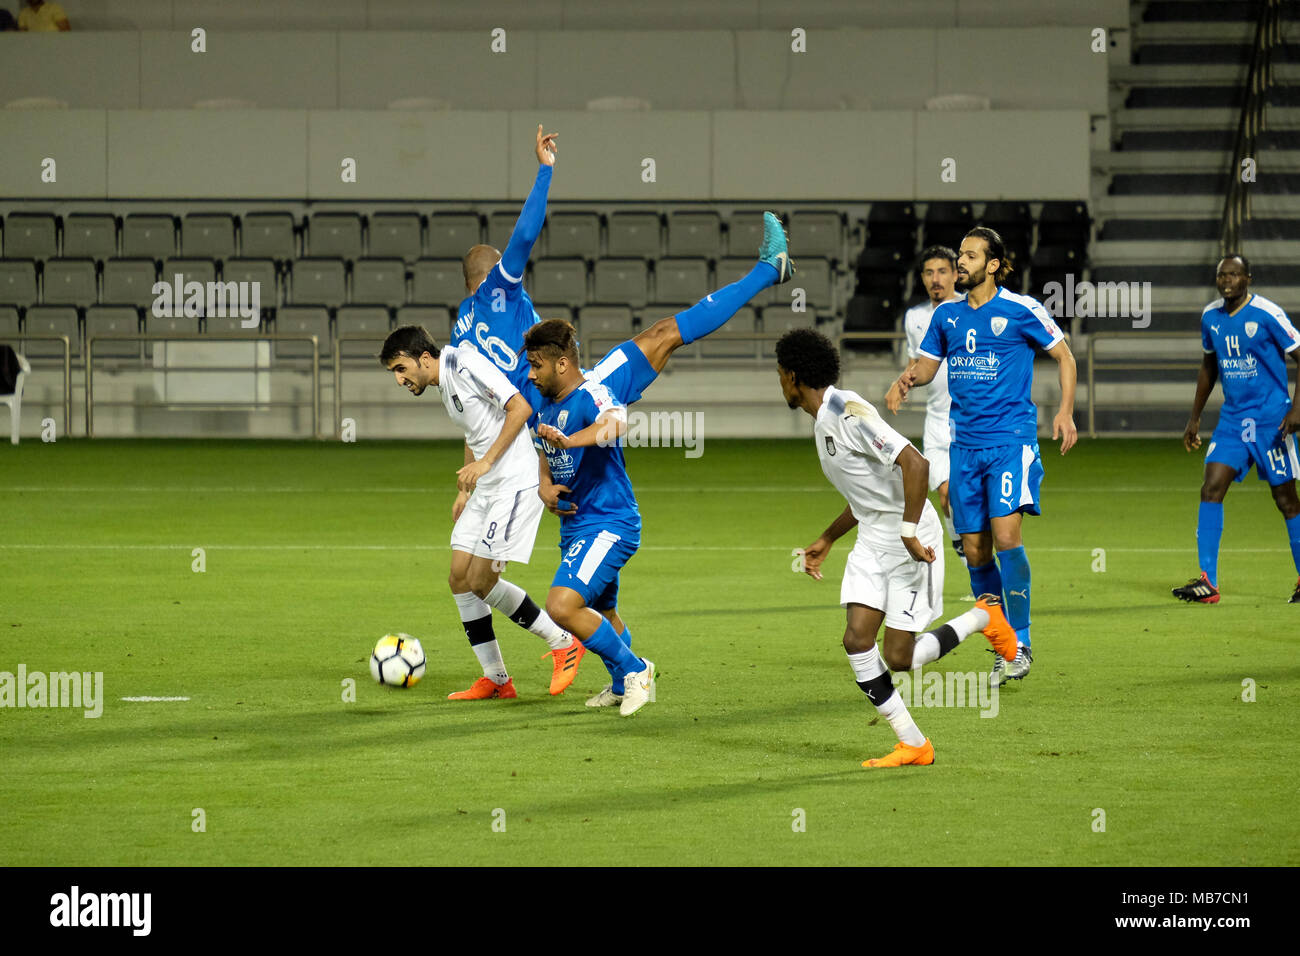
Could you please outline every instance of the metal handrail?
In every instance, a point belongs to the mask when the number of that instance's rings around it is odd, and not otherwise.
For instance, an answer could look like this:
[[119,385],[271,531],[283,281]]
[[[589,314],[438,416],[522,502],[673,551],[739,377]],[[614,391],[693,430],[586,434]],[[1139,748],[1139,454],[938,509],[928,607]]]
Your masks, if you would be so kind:
[[1090,438],[1096,438],[1095,411],[1096,401],[1095,370],[1153,370],[1195,369],[1200,367],[1202,361],[1136,362],[1104,362],[1099,364],[1096,359],[1096,342],[1105,339],[1139,339],[1148,341],[1154,338],[1199,340],[1197,333],[1181,332],[1120,331],[1097,331],[1088,336],[1087,358],[1088,366],[1087,378],[1088,388],[1088,432]]
[[0,342],[20,343],[30,341],[57,341],[63,343],[63,385],[64,435],[68,435],[71,428],[71,361],[70,340],[67,335],[39,334],[23,334],[11,337],[0,336]]
[[[311,343],[312,409],[312,439],[319,439],[320,395],[320,361],[318,336],[313,334],[267,333],[251,336],[234,333],[121,333],[86,336],[85,382],[86,438],[93,438],[93,344],[97,341],[133,341],[156,342],[185,341],[250,343],[272,341],[299,341]],[[184,403],[190,407],[214,410],[241,410],[253,405],[281,404],[292,407],[306,403],[301,402],[279,403]],[[220,367],[169,367],[167,371],[223,371]],[[257,368],[236,367],[235,371],[259,371]]]

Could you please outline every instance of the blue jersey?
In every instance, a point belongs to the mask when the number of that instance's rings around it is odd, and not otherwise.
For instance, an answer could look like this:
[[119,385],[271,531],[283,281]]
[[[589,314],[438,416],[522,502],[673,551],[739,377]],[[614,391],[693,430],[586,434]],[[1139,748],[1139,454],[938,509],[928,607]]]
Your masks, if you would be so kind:
[[974,447],[1037,443],[1037,410],[1032,398],[1034,348],[1050,349],[1063,340],[1062,332],[1038,300],[1000,288],[996,295],[977,309],[964,300],[945,303],[935,309],[918,354],[946,363],[951,400],[950,429],[952,444]]
[[[599,445],[582,448],[556,449],[549,442],[541,441],[554,484],[566,485],[571,491],[563,497],[577,504],[577,513],[561,518],[561,544],[565,543],[581,534],[612,529],[626,532],[626,537],[640,536],[641,517],[626,469],[622,448],[617,442],[604,448]],[[568,436],[591,425],[604,413],[612,409],[626,411],[603,384],[586,380],[559,402],[544,401],[539,412],[539,423],[551,425]]]
[[514,386],[528,397],[532,387],[528,380],[529,366],[523,350],[524,334],[539,318],[522,283],[522,277],[516,278],[506,273],[499,261],[479,286],[474,295],[462,301],[450,339],[452,347],[468,342],[502,371]]
[[1290,403],[1285,355],[1300,347],[1300,335],[1281,308],[1262,296],[1253,295],[1231,316],[1224,310],[1222,297],[1210,303],[1202,313],[1201,328],[1203,351],[1216,354],[1224,396],[1220,418],[1248,416],[1253,413],[1266,413]]

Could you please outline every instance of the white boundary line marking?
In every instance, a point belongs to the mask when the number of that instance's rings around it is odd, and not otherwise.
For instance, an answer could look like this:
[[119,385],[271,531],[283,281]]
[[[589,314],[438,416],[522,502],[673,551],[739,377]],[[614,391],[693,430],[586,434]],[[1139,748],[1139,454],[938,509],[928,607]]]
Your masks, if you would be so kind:
[[[231,494],[428,494],[437,490],[432,487],[315,487],[293,486],[202,486],[84,485],[54,486],[0,485],[0,492],[29,493]],[[740,485],[696,486],[646,483],[634,486],[636,492],[685,493],[775,494],[833,492],[831,485]],[[1173,486],[1102,486],[1074,487],[1054,486],[1048,483],[1045,490],[1054,495],[1130,493],[1137,494],[1188,494],[1198,492],[1201,485]],[[1248,485],[1236,491],[1253,490]]]
[[[0,550],[98,550],[111,551],[134,550],[182,551],[190,552],[196,547],[202,547],[207,551],[221,550],[232,551],[412,551],[435,552],[451,550],[448,545],[364,545],[278,544],[274,545],[206,544],[0,544]],[[1140,548],[1098,545],[1073,547],[1029,546],[1026,553],[1090,553],[1099,546],[1109,552],[1122,553],[1186,554],[1195,552],[1195,547],[1157,548]],[[637,551],[691,552],[782,552],[788,555],[790,548],[785,545],[750,546],[702,545],[647,545],[639,547]],[[1221,553],[1289,553],[1289,548],[1220,548]]]

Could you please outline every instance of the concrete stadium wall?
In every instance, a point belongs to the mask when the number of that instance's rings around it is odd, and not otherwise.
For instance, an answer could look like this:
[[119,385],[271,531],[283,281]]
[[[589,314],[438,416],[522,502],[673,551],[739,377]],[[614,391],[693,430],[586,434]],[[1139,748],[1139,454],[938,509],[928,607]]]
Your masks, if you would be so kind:
[[504,52],[493,52],[489,31],[436,33],[409,30],[233,32],[219,25],[207,27],[206,52],[193,52],[190,31],[172,31],[0,35],[0,105],[27,97],[52,97],[76,109],[178,109],[211,99],[240,99],[263,109],[385,109],[395,99],[433,97],[458,110],[585,109],[589,100],[609,96],[637,97],[658,110],[777,109],[923,109],[928,98],[953,93],[984,94],[995,108],[1070,108],[1106,113],[1109,53],[1094,53],[1091,28],[1074,26],[965,29],[920,24],[912,29],[808,28],[806,52],[793,52],[790,31],[670,29],[636,33],[619,30],[507,30]]
[[[634,200],[1013,199],[1086,199],[1089,194],[1089,114],[1078,110],[958,113],[886,112],[655,111],[650,113],[508,112],[101,110],[0,111],[0,199],[470,199],[482,201],[523,198],[536,175],[532,144],[537,122],[561,132],[561,163],[551,194],[554,200]],[[344,182],[341,173],[345,157],[357,162],[357,182]],[[655,182],[643,179],[644,159],[655,160]],[[955,161],[955,182],[942,181],[946,159]]]

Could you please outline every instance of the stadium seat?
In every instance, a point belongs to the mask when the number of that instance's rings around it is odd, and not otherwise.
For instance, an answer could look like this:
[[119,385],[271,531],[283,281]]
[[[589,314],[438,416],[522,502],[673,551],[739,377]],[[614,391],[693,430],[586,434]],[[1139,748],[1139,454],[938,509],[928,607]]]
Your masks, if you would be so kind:
[[175,221],[171,216],[154,214],[130,214],[124,218],[122,230],[122,255],[127,258],[140,257],[162,260],[176,255]]
[[[578,313],[578,324],[580,331],[580,340],[589,341],[590,360],[595,363],[613,347],[623,341],[633,336],[633,314],[631,309],[624,306],[613,306],[599,305],[582,307]],[[545,316],[552,319],[557,316]]]
[[440,346],[449,342],[452,320],[452,314],[446,307],[429,305],[406,305],[397,309],[396,328],[410,325],[423,326]]
[[655,266],[655,295],[657,300],[670,302],[675,301],[693,302],[701,299],[712,290],[709,279],[709,266],[707,258],[666,258],[658,260]]
[[[87,340],[93,337],[127,334],[137,335],[140,330],[140,311],[134,306],[96,305],[87,309],[85,319],[85,332]],[[97,358],[105,357],[139,359],[142,353],[142,341],[138,339],[128,340],[115,340],[107,338],[96,340],[93,344],[93,355]]]
[[311,257],[336,257],[346,259],[356,259],[362,255],[362,225],[360,217],[354,213],[318,213],[310,216],[306,237],[307,255]]
[[[862,250],[856,261],[857,292],[861,294],[880,295],[897,298],[903,293],[907,274],[912,268],[912,260],[896,249],[866,247]],[[795,267],[800,267],[797,259]],[[796,273],[795,282],[800,277]]]
[[274,262],[268,259],[232,258],[226,260],[222,266],[222,279],[226,282],[240,282],[257,283],[260,308],[264,311],[273,310],[280,304],[277,269]]
[[[701,357],[705,359],[755,359],[759,353],[759,343],[755,340],[743,341],[731,340],[710,335],[698,341]],[[753,333],[757,331],[756,311],[752,308],[743,306],[718,330],[718,334],[729,333]]]
[[67,217],[64,224],[63,249],[65,257],[88,257],[98,260],[103,260],[117,255],[117,224],[114,216],[107,214],[72,214]]
[[667,254],[672,257],[700,256],[712,259],[723,254],[721,239],[721,220],[716,212],[691,212],[683,211],[668,214]]
[[346,272],[344,262],[338,259],[320,258],[301,258],[293,263],[290,283],[291,301],[296,304],[335,307],[341,306],[346,301]]
[[30,213],[12,213],[5,220],[3,238],[4,242],[3,255],[9,259],[44,259],[57,256],[56,221],[54,215]]
[[297,255],[293,217],[288,212],[257,212],[243,216],[240,232],[240,257],[245,258],[267,258],[279,261],[292,260]]
[[[170,334],[182,334],[187,335],[199,333],[199,318],[182,316],[155,316],[147,308],[144,313],[144,332],[149,335],[164,336]],[[145,340],[145,354],[147,359],[152,358],[156,342]]]
[[648,300],[647,266],[643,260],[627,258],[623,259],[607,258],[597,261],[594,268],[593,302],[597,304],[624,304],[634,307],[644,306]]
[[228,335],[232,334],[253,337],[257,336],[260,332],[265,318],[264,314],[259,317],[258,325],[250,328],[244,328],[242,316],[237,315],[212,316],[203,318],[203,333],[211,335]]
[[1026,258],[1031,244],[1033,221],[1029,206],[1025,202],[998,201],[987,203],[978,223],[992,228],[1000,234],[1009,249],[1015,249],[1024,253]]
[[407,302],[405,264],[401,259],[385,258],[364,258],[356,261],[353,266],[352,302],[361,305],[382,305],[394,308]]
[[590,261],[600,256],[600,217],[593,213],[556,213],[549,217],[546,227],[546,254],[548,258],[580,257]]
[[608,257],[639,257],[645,259],[657,258],[661,253],[662,246],[660,217],[657,213],[643,212],[617,212],[610,215],[608,231]]
[[1040,246],[1063,246],[1072,248],[1082,258],[1090,239],[1091,222],[1085,202],[1053,201],[1044,203],[1038,219],[1038,241]]
[[[77,358],[83,353],[78,312],[75,307],[62,305],[58,306],[33,306],[27,310],[24,319],[24,334],[29,335],[65,335],[69,338],[71,358]],[[63,357],[62,343],[50,341],[30,341],[20,351],[33,358]]]
[[962,238],[974,224],[973,206],[968,202],[952,201],[935,201],[928,204],[923,223],[922,247],[933,245],[944,245],[956,250],[959,246]]
[[5,305],[0,307],[0,344],[8,344],[13,346],[17,349],[20,327],[19,314],[16,306]]
[[[522,205],[510,211],[500,211],[492,213],[488,216],[488,222],[487,243],[499,251],[504,253],[510,237],[522,209]],[[467,250],[468,246],[458,252],[457,256],[463,256]]]
[[133,258],[115,258],[104,261],[103,270],[103,287],[101,300],[104,304],[119,305],[132,305],[149,309],[154,301],[155,295],[152,290],[158,279],[156,263],[152,259]]
[[867,219],[867,234],[866,245],[873,248],[897,249],[907,259],[915,252],[917,226],[914,205],[909,202],[872,202]]
[[[339,345],[339,357],[375,360],[392,326],[391,315],[387,308],[367,305],[351,305],[339,309],[336,316],[336,334],[341,337],[346,334],[365,334],[372,337],[363,339],[341,341]],[[440,346],[446,344],[446,339],[435,339]]]
[[420,259],[412,266],[413,278],[410,302],[420,305],[442,305],[455,311],[467,294],[461,259]]
[[482,242],[482,224],[478,215],[470,212],[458,213],[434,213],[430,218],[425,255],[432,258],[462,258],[471,247]]
[[[278,334],[308,334],[317,336],[317,353],[322,357],[328,357],[332,351],[329,314],[326,308],[318,305],[307,306],[293,305],[278,310],[273,331]],[[275,341],[274,346],[275,358],[309,358],[312,353],[310,342],[302,341]]]
[[[756,264],[756,257],[728,257],[717,260],[714,282],[714,288],[720,288],[735,282],[753,270]],[[792,286],[798,284],[803,268],[802,262],[796,258],[796,267],[799,271],[791,282],[785,285],[769,287],[752,298],[748,304],[757,308],[776,302],[779,288],[784,301],[788,301],[785,294]],[[697,294],[692,299],[697,301],[703,295]]]
[[[795,312],[789,306],[775,305],[763,309],[761,315],[762,331],[766,334],[782,334],[793,328],[816,328],[816,315],[813,311]],[[763,341],[761,354],[764,359],[776,358],[775,339]]]
[[181,234],[182,242],[182,254],[186,257],[224,259],[234,256],[235,252],[234,218],[228,214],[203,213],[186,215],[182,220]]
[[216,265],[212,260],[206,259],[184,258],[169,258],[163,262],[161,273],[161,280],[174,285],[178,273],[182,278],[182,286],[192,281],[202,283],[214,282],[216,277]]
[[793,301],[790,291],[794,288],[803,288],[806,293],[808,306],[823,310],[833,309],[833,274],[829,260],[805,257],[796,261],[798,271],[789,284],[780,287],[782,297],[775,301]]
[[584,259],[543,259],[533,265],[530,294],[535,301],[562,303],[570,307],[581,307],[587,303],[587,266]]
[[[749,210],[733,212],[727,222],[728,237],[727,250],[729,256],[755,259],[763,239],[763,210]],[[793,246],[790,254],[795,255]]]
[[[843,332],[895,332],[900,316],[902,303],[895,299],[879,296],[854,296],[848,301]],[[892,343],[887,340],[848,340],[844,346],[852,351],[875,352],[892,352]]]
[[10,304],[24,307],[38,303],[38,289],[36,263],[25,259],[0,259],[0,303]]
[[534,303],[534,309],[540,320],[559,318],[569,322],[577,328],[578,324],[574,316],[574,310],[567,305],[543,302],[545,303]]
[[370,217],[368,228],[368,253],[371,258],[395,258],[411,263],[421,257],[422,252],[421,233],[422,229],[420,216],[414,213],[394,212],[381,212]]
[[797,264],[802,258],[821,257],[837,262],[845,260],[843,219],[839,213],[828,211],[805,211],[795,211],[791,216],[788,227],[789,245]]
[[43,303],[54,305],[70,305],[86,307],[95,303],[98,298],[98,286],[95,262],[88,258],[64,259],[47,259],[43,271]]

